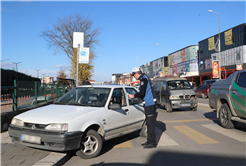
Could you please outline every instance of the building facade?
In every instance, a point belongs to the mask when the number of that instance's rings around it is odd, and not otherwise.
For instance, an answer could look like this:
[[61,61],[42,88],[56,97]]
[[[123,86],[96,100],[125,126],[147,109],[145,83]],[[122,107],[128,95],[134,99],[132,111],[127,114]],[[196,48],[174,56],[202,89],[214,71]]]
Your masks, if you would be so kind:
[[[218,61],[221,65],[221,77],[222,79],[226,79],[230,74],[236,71],[241,69],[246,68],[246,23],[244,23],[229,29],[220,33],[220,46],[218,43],[219,34],[210,37],[199,42],[199,71],[201,79],[202,80],[208,79],[212,79],[213,78],[212,67],[213,61]],[[220,57],[221,57],[219,62],[219,45],[220,47]]]
[[52,84],[53,84],[54,78],[55,77],[42,77],[41,83]]

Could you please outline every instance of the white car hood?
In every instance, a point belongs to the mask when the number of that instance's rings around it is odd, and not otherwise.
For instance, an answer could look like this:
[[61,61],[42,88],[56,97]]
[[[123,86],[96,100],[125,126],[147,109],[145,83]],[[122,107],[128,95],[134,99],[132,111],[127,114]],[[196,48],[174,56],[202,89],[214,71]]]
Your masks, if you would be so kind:
[[100,108],[92,107],[75,106],[69,105],[50,105],[46,106],[31,110],[18,115],[15,118],[22,120],[24,122],[34,123],[39,124],[60,123],[66,123],[70,120],[79,116],[95,110]]

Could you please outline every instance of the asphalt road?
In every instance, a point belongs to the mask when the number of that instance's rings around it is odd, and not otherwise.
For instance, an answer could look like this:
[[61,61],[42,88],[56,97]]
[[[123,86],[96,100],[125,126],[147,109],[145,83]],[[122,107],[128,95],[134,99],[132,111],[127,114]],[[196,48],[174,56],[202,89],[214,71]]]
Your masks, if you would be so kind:
[[[111,165],[109,166],[122,165],[126,166],[135,165],[172,165],[193,166],[198,165],[217,166],[221,165],[232,166],[246,165],[245,150],[246,135],[245,137],[246,128],[245,124],[238,123],[237,128],[235,129],[224,129],[219,125],[219,121],[216,117],[216,112],[213,112],[211,109],[199,106],[197,111],[193,112],[188,109],[184,110],[176,110],[172,113],[168,113],[159,106],[156,127],[156,132],[158,145],[157,148],[151,149],[143,149],[141,143],[145,142],[147,138],[139,137],[137,132],[104,142],[102,152],[98,157],[91,159],[82,159],[74,154],[69,160],[64,163],[65,166],[88,165],[94,166],[103,165]],[[202,99],[205,103],[208,99]]]

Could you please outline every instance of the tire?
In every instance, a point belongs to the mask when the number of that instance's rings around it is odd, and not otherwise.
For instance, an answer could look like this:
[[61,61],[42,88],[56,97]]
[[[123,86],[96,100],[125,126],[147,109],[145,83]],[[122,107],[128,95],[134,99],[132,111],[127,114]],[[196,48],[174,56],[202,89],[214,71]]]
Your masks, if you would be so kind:
[[147,129],[146,120],[143,125],[141,131],[140,129],[139,136],[142,137],[147,137]]
[[171,106],[170,102],[167,102],[165,108],[166,106],[166,111],[169,113],[171,113],[173,110]]
[[85,134],[86,135],[82,137],[80,149],[76,152],[76,155],[80,157],[80,158],[87,159],[93,158],[97,156],[101,151],[102,147],[102,139],[100,135],[95,131],[94,130],[90,130]]
[[231,117],[232,117],[230,110],[230,109],[227,104],[223,104],[220,109],[219,112],[220,123],[222,127],[229,129],[231,129],[235,127],[236,122],[231,121]]

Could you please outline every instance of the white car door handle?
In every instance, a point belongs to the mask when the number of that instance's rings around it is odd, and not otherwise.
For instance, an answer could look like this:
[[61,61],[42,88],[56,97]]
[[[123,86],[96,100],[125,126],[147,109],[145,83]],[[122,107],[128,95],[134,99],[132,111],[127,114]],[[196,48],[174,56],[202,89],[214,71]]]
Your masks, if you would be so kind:
[[236,91],[232,91],[232,94],[236,94]]

